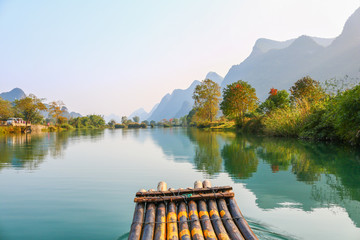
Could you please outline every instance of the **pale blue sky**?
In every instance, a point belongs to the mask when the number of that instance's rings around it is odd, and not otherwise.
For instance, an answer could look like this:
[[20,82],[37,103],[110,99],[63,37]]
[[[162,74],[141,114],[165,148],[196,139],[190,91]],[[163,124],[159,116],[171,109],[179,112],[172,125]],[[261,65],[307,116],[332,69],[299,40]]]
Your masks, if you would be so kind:
[[159,1],[143,0],[115,1],[63,0],[59,1],[15,0],[8,1],[0,0],[0,92],[8,91],[15,87],[21,87],[27,94],[32,93],[49,101],[62,100],[70,110],[79,112],[84,115],[94,113],[107,115],[113,113],[120,115],[127,115],[138,108],[143,107],[148,110],[166,94],[177,88],[186,89],[194,79],[202,80],[209,71],[214,71],[224,76],[232,65],[240,63],[249,55],[256,40],[262,37],[278,40],[285,40],[303,35],[323,37],[334,37],[340,34],[345,21],[360,5],[360,0],[325,1],[321,0],[216,0],[197,0]]

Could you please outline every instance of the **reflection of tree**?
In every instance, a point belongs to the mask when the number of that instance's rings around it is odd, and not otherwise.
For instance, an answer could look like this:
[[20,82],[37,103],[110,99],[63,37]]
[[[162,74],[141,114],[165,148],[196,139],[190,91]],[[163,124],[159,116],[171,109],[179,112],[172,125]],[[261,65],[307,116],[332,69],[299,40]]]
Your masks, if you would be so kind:
[[[350,148],[345,148],[344,146],[340,146],[321,143],[315,145],[313,144],[307,144],[306,149],[309,159],[311,159],[311,164],[316,166],[319,169],[321,169],[320,173],[334,174],[337,180],[335,185],[333,181],[329,181],[328,185],[337,192],[339,196],[350,196],[354,200],[360,201],[360,154],[359,150],[357,150]],[[339,187],[339,181],[341,182]]]
[[93,130],[89,130],[85,131],[76,131],[55,133],[27,134],[18,134],[2,136],[0,139],[0,169],[6,167],[12,167],[30,169],[36,169],[49,154],[54,158],[61,156],[68,145],[70,139],[82,137],[90,137],[90,139],[94,141],[103,135],[103,131]]
[[196,144],[195,150],[195,154],[194,161],[197,169],[204,171],[210,175],[218,174],[221,170],[222,163],[222,159],[220,153],[218,140],[217,138],[218,134],[213,132],[208,132],[197,129],[189,129],[188,134],[189,138]]
[[0,157],[0,161],[1,165],[0,168],[10,166],[19,168],[34,169],[38,167],[43,161],[43,160],[47,154],[47,148],[44,146],[42,138],[40,135],[21,134],[17,134],[15,135],[9,135],[5,136],[0,139],[1,152]]
[[320,176],[321,169],[310,162],[309,152],[304,149],[304,142],[292,139],[284,139],[268,138],[264,138],[261,144],[257,151],[258,156],[270,164],[273,172],[276,172],[280,170],[284,171],[288,170],[290,166],[292,171],[296,176],[299,181],[303,181],[308,183],[312,183],[319,180]]
[[246,179],[251,177],[253,173],[257,171],[258,162],[258,158],[255,151],[254,145],[247,139],[243,137],[236,137],[231,143],[224,146],[221,151],[221,155],[224,160],[225,169],[232,177],[242,179]]

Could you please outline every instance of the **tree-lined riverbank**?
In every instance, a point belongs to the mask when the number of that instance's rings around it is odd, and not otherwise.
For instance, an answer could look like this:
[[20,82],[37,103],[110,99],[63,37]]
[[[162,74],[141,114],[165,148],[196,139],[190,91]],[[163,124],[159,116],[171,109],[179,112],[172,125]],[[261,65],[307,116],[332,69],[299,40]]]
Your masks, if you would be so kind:
[[[205,94],[215,90],[220,91],[216,83],[211,85],[207,83],[209,80],[204,81],[202,84],[206,90],[200,88],[194,91],[194,100],[202,104],[196,104],[190,115],[190,125],[199,127],[219,130],[224,129],[232,129],[241,131],[274,136],[292,137],[345,142],[354,145],[360,145],[360,84],[356,85],[351,82],[341,81],[334,79],[323,84],[308,77],[305,77],[298,80],[290,89],[290,95],[286,90],[270,89],[268,97],[264,102],[260,103],[255,93],[255,89],[250,86],[247,82],[239,81],[227,86],[223,91],[223,98],[220,103],[220,97],[211,99]],[[217,109],[219,105],[222,113],[215,121],[204,113]],[[199,93],[201,90],[203,98],[199,100]]]

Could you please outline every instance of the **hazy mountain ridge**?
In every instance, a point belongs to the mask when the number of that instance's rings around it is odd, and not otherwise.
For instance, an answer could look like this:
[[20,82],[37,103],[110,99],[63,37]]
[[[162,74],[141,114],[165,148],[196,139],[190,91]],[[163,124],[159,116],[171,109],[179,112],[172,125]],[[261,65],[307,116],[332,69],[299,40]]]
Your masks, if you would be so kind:
[[[170,94],[166,94],[162,99],[157,107],[152,114],[149,114],[148,120],[160,121],[163,119],[179,118],[183,116],[187,115],[192,108],[194,103],[192,96],[196,86],[201,82],[196,80],[186,89],[176,89]],[[210,72],[206,75],[205,79],[210,79],[219,84],[220,86],[224,78],[214,72]]]
[[140,108],[134,111],[134,112],[130,114],[128,118],[131,119],[136,116],[138,116],[140,118],[140,122],[147,119],[148,115],[148,113],[142,108]]
[[[275,87],[275,88],[288,90],[298,79],[308,75],[319,81],[323,81],[335,77],[340,78],[346,75],[353,76],[358,76],[360,69],[360,54],[353,54],[360,52],[360,11],[359,7],[345,23],[342,33],[337,38],[323,38],[303,35],[295,39],[291,39],[284,41],[279,41],[263,38],[257,40],[250,55],[244,61],[237,65],[232,66],[224,78],[213,72],[209,72],[206,77],[220,84],[222,88],[238,80],[243,80],[248,82],[256,89],[258,97],[263,101],[267,96],[270,88]],[[152,120],[159,121],[163,119],[177,118],[186,115],[191,109],[193,105],[192,95],[195,81],[188,89],[183,90],[175,89],[172,94],[165,95],[155,110],[153,114],[149,114],[148,120]]]
[[[5,100],[12,102],[16,100],[22,99],[22,98],[26,97],[26,96],[25,92],[21,89],[19,88],[15,88],[8,92],[4,92],[0,93],[0,97]],[[69,112],[68,108],[67,107],[63,107],[62,109],[64,113],[63,116],[67,118],[72,118],[81,117],[83,116],[79,113],[75,112]],[[45,118],[48,118],[49,114],[47,111],[40,111],[41,115]],[[45,105],[48,109],[50,106],[49,104],[45,104]]]
[[226,75],[222,85],[224,87],[229,84],[238,80],[243,80],[249,82],[256,90],[258,97],[263,101],[266,97],[271,87],[288,90],[298,79],[307,75],[319,81],[323,81],[335,77],[340,78],[346,75],[354,77],[358,76],[360,68],[360,54],[353,54],[360,52],[360,28],[358,27],[360,23],[360,9],[359,7],[346,22],[342,32],[339,36],[334,39],[329,39],[305,36],[281,42],[265,39],[259,39],[256,43],[250,56],[238,65],[232,66]]
[[[176,89],[170,94],[166,94],[162,99],[157,107],[154,111],[148,118],[148,120],[152,120],[159,121],[163,119],[170,119],[175,117],[175,115],[180,115],[185,112],[187,112],[183,115],[186,115],[191,109],[190,107],[190,110],[185,108],[184,110],[183,106],[184,102],[189,102],[191,106],[193,105],[192,94],[195,88],[195,87],[201,82],[196,80],[186,89]],[[181,108],[182,110],[183,111],[179,112]]]
[[15,88],[8,92],[2,92],[0,95],[1,98],[8,101],[12,102],[16,100],[18,100],[26,96],[25,92],[21,89],[19,88]]

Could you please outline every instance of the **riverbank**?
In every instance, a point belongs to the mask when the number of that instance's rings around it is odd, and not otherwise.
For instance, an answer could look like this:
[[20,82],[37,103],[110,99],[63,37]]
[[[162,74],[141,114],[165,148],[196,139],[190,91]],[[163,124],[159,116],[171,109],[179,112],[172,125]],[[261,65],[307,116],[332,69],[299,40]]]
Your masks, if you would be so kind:
[[[27,126],[13,126],[9,125],[11,126],[0,126],[0,134],[7,134],[22,133],[26,132],[29,128],[30,126],[26,127]],[[50,130],[48,126],[40,125],[31,125],[31,131],[32,132],[42,132]]]

